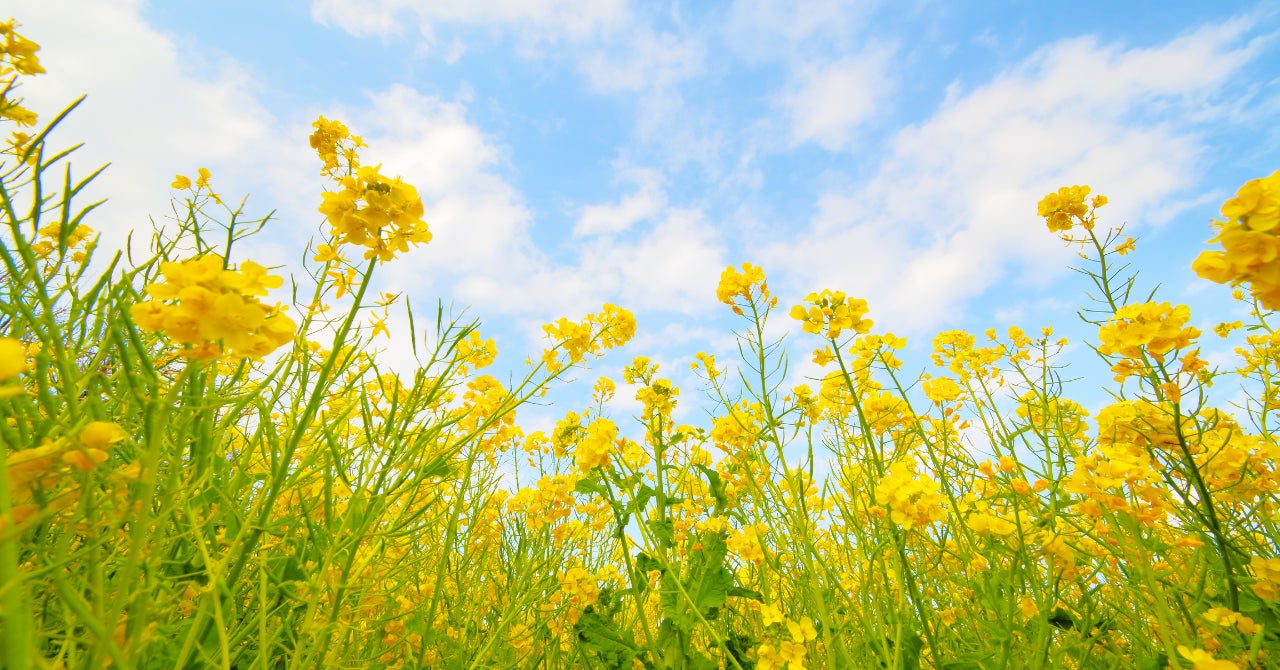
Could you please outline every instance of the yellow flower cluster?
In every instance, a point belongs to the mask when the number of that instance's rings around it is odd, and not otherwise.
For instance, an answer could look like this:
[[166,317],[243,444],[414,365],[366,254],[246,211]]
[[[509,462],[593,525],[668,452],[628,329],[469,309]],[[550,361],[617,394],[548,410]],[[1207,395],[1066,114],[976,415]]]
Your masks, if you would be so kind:
[[357,149],[367,146],[360,136],[351,135],[348,128],[340,121],[326,119],[322,114],[313,124],[315,130],[309,138],[309,144],[317,153],[324,164],[321,174],[335,177],[345,167],[358,165]]
[[[12,99],[7,96],[15,88],[19,77],[45,73],[35,54],[40,48],[38,44],[15,32],[19,25],[12,19],[0,23],[0,118],[6,119],[22,126],[33,126],[37,120],[37,114],[23,106],[20,98]],[[25,144],[25,141],[13,144]]]
[[938,333],[934,338],[932,359],[935,365],[945,367],[963,379],[998,379],[1001,371],[995,365],[1002,357],[1001,349],[994,347],[977,347],[975,336],[963,330],[951,330]]
[[544,351],[542,359],[550,372],[555,373],[565,366],[565,357],[569,365],[577,364],[588,354],[598,355],[609,349],[623,345],[634,336],[636,325],[634,315],[625,309],[606,303],[600,312],[589,314],[582,322],[573,322],[565,318],[542,326],[546,338],[555,343],[553,347]]
[[947,498],[939,493],[940,488],[938,483],[925,475],[917,474],[911,465],[901,461],[891,465],[887,474],[880,480],[877,491],[893,522],[907,530],[928,525],[946,519],[946,512],[943,506]]
[[61,239],[63,234],[61,222],[55,222],[42,227],[38,232],[39,239],[31,248],[38,258],[46,258],[60,248],[71,251],[71,261],[78,263],[83,261],[91,251],[96,242],[97,238],[92,228],[82,224],[77,225],[67,232],[65,241]]
[[598,418],[586,427],[583,437],[577,446],[574,454],[576,465],[579,471],[585,473],[597,467],[608,467],[612,450],[618,439],[618,428],[612,420],[605,418]]
[[338,181],[343,190],[323,193],[323,201],[319,210],[328,220],[338,244],[351,244],[366,247],[365,258],[377,257],[383,261],[391,260],[398,253],[408,251],[410,245],[425,244],[431,240],[431,234],[422,218],[424,207],[416,189],[398,178],[390,179],[380,174],[376,166],[362,166],[352,175],[345,176]]
[[459,339],[455,351],[455,358],[463,364],[468,369],[482,369],[492,364],[498,353],[496,345],[493,339],[484,340],[478,330],[472,330],[467,337]]
[[109,458],[107,450],[111,445],[126,438],[126,432],[114,422],[94,421],[86,425],[74,442],[65,438],[49,440],[37,447],[11,451],[5,459],[5,467],[12,505],[11,520],[0,519],[0,532],[10,524],[17,525],[44,509],[57,511],[69,507],[79,498],[79,486],[65,476],[71,471],[88,472],[95,469]]
[[811,293],[804,299],[808,306],[802,305],[795,305],[789,313],[793,318],[802,322],[804,331],[813,334],[821,334],[829,339],[838,339],[844,330],[852,330],[860,334],[867,334],[874,324],[871,320],[864,318],[868,311],[866,300],[849,298],[841,291],[824,290],[820,293]]
[[1172,306],[1168,303],[1157,303],[1151,302],[1125,306],[1116,311],[1114,317],[1100,328],[1099,337],[1101,344],[1098,351],[1107,355],[1117,354],[1127,359],[1140,359],[1144,352],[1158,361],[1163,361],[1165,355],[1174,350],[1186,347],[1199,337],[1200,330],[1184,325],[1190,320],[1190,309],[1185,305]]
[[1220,233],[1209,242],[1219,242],[1225,251],[1207,251],[1200,254],[1191,267],[1200,277],[1219,283],[1237,285],[1248,282],[1253,296],[1267,309],[1280,309],[1280,170],[1267,177],[1249,181],[1240,188],[1235,196],[1224,203],[1220,211],[1226,220],[1214,222]]
[[208,359],[223,357],[246,357],[260,359],[292,339],[297,325],[283,313],[283,306],[266,306],[257,297],[267,295],[268,289],[279,287],[283,281],[280,277],[267,274],[267,269],[251,261],[242,262],[238,270],[225,269],[223,257],[215,254],[206,255],[178,262],[165,262],[160,266],[164,281],[149,284],[145,291],[153,299],[135,304],[131,310],[135,323],[144,331],[163,332],[171,340],[184,346],[181,353],[185,358]]
[[1144,400],[1139,402],[1121,401],[1102,408],[1098,415],[1097,447],[1077,460],[1074,472],[1064,480],[1064,490],[1081,498],[1080,511],[1095,518],[1106,512],[1121,512],[1132,514],[1142,523],[1149,524],[1165,519],[1173,510],[1167,490],[1160,484],[1160,468],[1153,456],[1157,450],[1169,450],[1178,447],[1171,415],[1166,408]]
[[761,542],[761,536],[766,535],[768,531],[768,527],[762,524],[747,525],[740,529],[732,529],[727,532],[726,545],[729,551],[743,561],[758,564],[762,563],[764,559],[764,552]]
[[1044,218],[1051,232],[1068,232],[1078,221],[1085,230],[1092,230],[1096,221],[1096,209],[1107,204],[1107,196],[1097,195],[1086,205],[1086,200],[1091,190],[1087,185],[1062,186],[1058,191],[1045,195],[1038,204],[1037,211],[1038,215]]
[[[735,314],[743,315],[741,307],[736,304],[736,299],[740,298],[749,303],[757,295],[762,299],[770,297],[768,286],[763,269],[745,261],[740,272],[732,266],[728,266],[722,273],[716,292],[717,297],[722,303],[730,305]],[[776,298],[771,298],[769,302],[770,306],[776,304]]]
[[959,399],[964,390],[952,379],[947,377],[937,377],[924,380],[922,384],[922,389],[929,400],[935,404],[942,405]]
[[756,648],[758,670],[805,670],[806,644],[817,638],[817,632],[810,617],[803,617],[797,622],[786,619],[777,608],[763,603],[760,607],[763,622],[767,627],[776,624],[785,624],[788,639],[779,640],[777,644],[763,643]]
[[378,166],[360,166],[356,149],[364,144],[359,137],[350,135],[344,124],[320,117],[313,125],[316,129],[309,139],[324,164],[322,173],[334,178],[341,189],[324,193],[319,210],[328,221],[337,244],[351,244],[365,248],[364,257],[388,261],[409,249],[411,245],[425,244],[431,240],[431,234],[422,218],[424,207],[416,188],[397,177],[392,179],[381,174]]
[[508,512],[522,516],[529,527],[535,529],[544,528],[570,516],[577,504],[574,494],[580,475],[550,475],[540,478],[533,487],[520,488],[507,501]]
[[983,504],[981,508],[969,515],[966,520],[967,527],[976,532],[982,534],[1006,537],[1014,533],[1017,529],[1017,525],[1005,518],[989,511],[987,504]]
[[27,370],[26,351],[21,341],[15,338],[0,337],[0,382],[12,377],[16,377]]
[[1269,602],[1275,602],[1280,599],[1280,558],[1265,559],[1255,555],[1251,560],[1249,570],[1254,580],[1252,590],[1261,598]]
[[680,389],[672,385],[671,381],[666,379],[658,379],[649,384],[637,390],[636,397],[643,405],[642,419],[647,423],[651,423],[655,417],[670,419],[680,393]]
[[558,577],[559,588],[537,608],[545,619],[546,628],[554,638],[564,638],[568,634],[572,634],[574,625],[578,623],[583,613],[597,603],[599,596],[599,576],[580,566],[573,566]]

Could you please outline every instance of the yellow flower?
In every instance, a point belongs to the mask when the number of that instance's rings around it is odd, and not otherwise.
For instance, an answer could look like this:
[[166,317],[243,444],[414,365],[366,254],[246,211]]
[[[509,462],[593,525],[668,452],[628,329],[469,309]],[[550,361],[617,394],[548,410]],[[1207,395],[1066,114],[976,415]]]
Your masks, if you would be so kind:
[[230,271],[223,275],[222,282],[224,286],[249,296],[266,296],[269,289],[279,288],[283,283],[281,276],[269,275],[266,268],[250,260],[240,263],[237,271]]
[[1192,662],[1194,670],[1238,670],[1238,665],[1234,662],[1223,660],[1217,660],[1208,652],[1202,649],[1191,649],[1183,645],[1177,645],[1177,652],[1186,659]]
[[110,445],[125,439],[128,434],[115,422],[92,421],[81,432],[79,439],[82,449],[73,449],[63,454],[62,460],[79,470],[86,472],[94,469],[108,458],[106,450]]
[[0,381],[16,377],[27,370],[27,361],[26,350],[21,341],[13,338],[0,337]]
[[1039,613],[1039,608],[1033,597],[1025,596],[1020,600],[1019,609],[1023,616],[1029,618],[1034,616]]
[[767,604],[760,604],[760,610],[762,621],[762,625],[767,626],[777,623],[781,623],[785,621],[785,617],[777,607]]
[[130,314],[140,329],[150,332],[162,332],[172,341],[184,345],[183,356],[190,358],[216,358],[224,355],[259,359],[291,339],[296,325],[279,309],[262,304],[256,297],[281,284],[281,278],[268,275],[265,268],[251,261],[245,261],[238,270],[224,269],[224,260],[215,253],[196,258],[160,264],[164,281],[149,284],[145,290],[154,299],[132,305]]
[[888,473],[879,481],[877,493],[890,514],[891,521],[907,530],[941,521],[946,518],[944,506],[946,498],[939,493],[940,487],[938,483],[927,476],[914,471],[914,463],[899,461],[890,466]]
[[1280,599],[1280,558],[1265,559],[1255,555],[1251,560],[1249,567],[1251,575],[1255,578],[1255,582],[1251,587],[1255,594],[1270,603]]
[[1181,401],[1181,386],[1176,382],[1167,382],[1159,385],[1159,389],[1170,402],[1177,403]]
[[[1056,192],[1048,194],[1042,198],[1037,207],[1037,214],[1044,218],[1051,232],[1068,232],[1078,221],[1086,230],[1093,227],[1093,215],[1086,217],[1091,207],[1085,202],[1090,192],[1090,186],[1078,186],[1062,187]],[[1094,209],[1107,204],[1106,196],[1098,196],[1093,199],[1092,205]]]
[[334,261],[341,261],[342,257],[328,244],[321,244],[316,247],[316,253],[312,259],[317,262],[324,263]]
[[735,313],[742,314],[741,308],[734,302],[738,297],[746,301],[751,301],[754,293],[758,293],[761,298],[767,297],[769,293],[766,279],[762,269],[748,262],[743,262],[741,273],[731,265],[723,271],[717,289],[717,298],[723,303],[731,306]]
[[829,339],[838,339],[845,330],[851,330],[860,334],[867,334],[874,324],[871,320],[864,318],[868,311],[866,300],[849,298],[841,291],[824,290],[819,293],[811,293],[805,299],[806,305],[795,305],[790,312],[791,317],[802,322],[804,331],[813,334],[820,334]]
[[939,377],[926,380],[922,383],[922,388],[927,397],[934,403],[940,405],[958,399],[962,393],[961,387],[957,385],[955,381],[949,378],[943,377]]
[[127,433],[115,422],[92,421],[81,431],[80,442],[84,447],[92,449],[105,449],[109,445],[127,438]]
[[1224,202],[1221,211],[1228,223],[1240,223],[1255,231],[1268,232],[1280,225],[1280,170],[1267,177],[1249,181],[1242,186],[1234,197]]
[[614,422],[606,418],[599,418],[586,427],[584,436],[577,446],[575,453],[575,463],[579,471],[585,473],[596,467],[607,467],[613,447],[618,438],[618,429]]
[[187,177],[179,174],[175,176],[175,178],[171,185],[172,188],[178,190],[185,190],[191,188],[191,180]]
[[786,624],[793,641],[798,644],[802,644],[816,639],[817,635],[816,631],[810,618],[806,616],[798,623],[787,620]]
[[1201,334],[1195,327],[1184,327],[1190,318],[1190,309],[1185,305],[1172,306],[1168,303],[1142,303],[1122,307],[1109,322],[1100,328],[1099,337],[1102,343],[1098,350],[1104,354],[1118,354],[1129,359],[1140,359],[1144,351],[1160,362],[1169,351],[1187,346]]
[[978,533],[999,536],[1009,536],[1018,529],[1014,523],[986,512],[978,512],[970,515],[966,521],[969,528]]

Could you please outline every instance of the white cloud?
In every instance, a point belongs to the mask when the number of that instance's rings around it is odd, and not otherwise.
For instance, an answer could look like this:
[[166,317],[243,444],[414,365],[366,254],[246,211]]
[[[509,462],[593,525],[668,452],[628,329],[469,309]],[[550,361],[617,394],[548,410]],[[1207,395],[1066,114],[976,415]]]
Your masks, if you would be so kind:
[[841,50],[848,46],[845,42],[856,38],[857,31],[876,3],[857,0],[735,0],[724,25],[726,43],[736,54],[749,62],[777,59],[790,59],[817,44]]
[[[387,174],[398,174],[417,186],[424,199],[434,240],[384,268],[388,288],[418,295],[449,294],[464,304],[483,305],[488,313],[527,315],[543,319],[594,311],[607,299],[632,308],[694,313],[705,308],[722,266],[723,246],[715,229],[695,210],[665,208],[660,175],[654,170],[626,169],[623,175],[639,185],[640,200],[623,199],[617,207],[587,208],[578,226],[587,233],[619,232],[631,228],[623,240],[613,235],[595,238],[582,249],[577,263],[554,264],[535,245],[530,235],[534,220],[520,193],[495,173],[505,158],[493,141],[468,121],[464,107],[399,86],[373,96],[368,107],[352,113],[353,125],[359,127],[369,144],[368,155],[377,156]],[[639,220],[655,221],[640,231],[632,226]]]
[[271,117],[255,99],[256,82],[244,68],[230,59],[200,62],[178,49],[172,38],[153,29],[139,17],[137,3],[78,3],[72,12],[64,4],[34,0],[15,0],[8,9],[23,25],[23,32],[43,46],[39,56],[48,74],[33,78],[20,91],[45,122],[83,92],[88,98],[56,131],[52,142],[64,146],[84,141],[86,145],[74,155],[75,174],[84,175],[108,161],[112,165],[82,197],[81,204],[109,195],[109,200],[85,222],[102,233],[105,246],[120,247],[131,231],[150,232],[149,214],[160,216],[169,210],[169,185],[175,173],[194,174],[197,167],[206,166],[214,171],[214,185],[226,193],[240,193],[263,184],[237,176],[248,168],[295,163],[305,152],[292,152],[279,140]]
[[954,94],[930,120],[898,132],[874,178],[852,194],[827,194],[821,197],[809,231],[798,239],[777,242],[767,250],[768,262],[797,269],[810,288],[833,287],[869,298],[874,316],[893,328],[926,329],[957,318],[966,300],[984,292],[1012,265],[1030,282],[1044,282],[1063,273],[1072,256],[1033,214],[1040,196],[1062,184],[1090,183],[1114,203],[1101,211],[1107,223],[1138,223],[1196,181],[1202,150],[1194,127],[1185,121],[1188,111],[1203,114],[1218,89],[1253,55],[1254,47],[1241,39],[1246,23],[1207,27],[1157,47],[1127,50],[1084,37],[1047,46],[1018,67],[969,92]]
[[793,90],[784,96],[783,103],[789,118],[793,145],[813,141],[829,151],[839,151],[849,145],[852,131],[881,107],[888,94],[890,85],[886,72],[887,54],[883,52],[860,56],[850,56],[822,66],[805,65],[794,76]]
[[497,311],[523,311],[511,286],[521,286],[522,278],[543,267],[545,262],[528,235],[532,217],[520,194],[495,172],[505,159],[499,147],[467,119],[463,104],[446,102],[397,84],[388,90],[370,96],[369,105],[351,112],[352,122],[370,145],[365,154],[382,164],[385,175],[399,175],[416,186],[427,208],[426,220],[433,236],[432,243],[414,250],[383,270],[391,287],[421,295],[424,290],[438,294],[447,286],[454,288],[450,292],[465,303],[480,304]]
[[624,46],[612,44],[608,50],[599,50],[587,57],[581,67],[593,89],[599,92],[634,92],[664,90],[702,73],[706,56],[705,47],[700,40],[688,36],[682,37],[669,33],[653,31],[646,27],[634,31]]
[[567,39],[580,41],[617,28],[626,20],[629,14],[626,0],[595,0],[585,3],[574,0],[473,0],[466,2],[441,2],[434,0],[313,0],[310,10],[314,19],[327,25],[335,25],[355,36],[397,36],[409,17],[416,20],[424,41],[434,42],[434,25],[439,24],[457,24],[481,27],[499,27],[516,31],[522,39],[543,40]]
[[621,281],[621,297],[626,305],[636,308],[695,314],[704,313],[711,300],[724,264],[724,248],[716,229],[707,222],[697,210],[671,209],[649,234],[632,245],[617,245],[600,251],[600,257],[595,263],[612,265],[618,269]]
[[725,262],[725,245],[718,230],[696,209],[666,208],[655,223],[640,230],[633,230],[623,238],[612,236],[589,239],[580,249],[577,264],[543,265],[515,283],[491,286],[495,291],[502,290],[510,302],[523,307],[520,311],[549,317],[584,313],[597,310],[603,302],[610,301],[632,310],[699,315],[714,307],[714,291]]
[[591,205],[584,208],[574,228],[574,235],[585,236],[607,234],[617,234],[625,231],[638,222],[648,220],[657,215],[666,204],[666,195],[662,185],[662,175],[658,170],[632,170],[631,179],[637,183],[637,191],[622,198],[615,204]]

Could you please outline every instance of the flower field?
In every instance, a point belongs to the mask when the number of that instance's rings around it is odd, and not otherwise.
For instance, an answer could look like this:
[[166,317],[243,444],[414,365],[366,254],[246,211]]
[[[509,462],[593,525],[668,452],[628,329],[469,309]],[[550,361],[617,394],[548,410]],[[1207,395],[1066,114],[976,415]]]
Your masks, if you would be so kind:
[[[770,292],[763,269],[747,262],[724,270],[716,297],[740,318],[739,361],[695,356],[703,389],[679,389],[643,354],[594,382],[589,406],[560,409],[552,431],[524,431],[518,413],[632,338],[637,320],[618,305],[544,325],[546,349],[506,383],[488,372],[498,348],[474,323],[411,313],[418,370],[399,374],[369,353],[401,296],[374,293],[374,276],[414,246],[430,243],[429,216],[414,186],[366,161],[364,142],[341,122],[320,117],[309,140],[329,188],[315,197],[325,225],[292,278],[245,258],[240,249],[266,223],[224,203],[206,169],[172,182],[179,219],[127,254],[96,249],[92,209],[67,165],[74,154],[45,140],[67,111],[47,119],[22,105],[21,80],[42,74],[35,45],[13,20],[0,24],[0,123],[8,136],[0,162],[0,668],[736,668],[947,668],[1280,668],[1280,339],[1273,310],[1280,307],[1280,172],[1249,182],[1222,206],[1213,239],[1193,268],[1204,280],[1230,285],[1252,318],[1200,332],[1188,308],[1139,291],[1126,259],[1136,242],[1099,217],[1108,200],[1085,186],[1063,187],[1037,204],[1046,229],[1079,250],[1085,318],[1114,377],[1086,381],[1111,398],[1095,411],[1064,396],[1063,341],[1050,329],[938,333],[929,371],[909,370],[898,357],[905,341],[874,327],[874,306],[837,290],[821,289],[793,305]],[[787,357],[765,328],[770,319],[788,322],[824,373],[807,385],[786,387]],[[1200,356],[1201,341],[1245,333],[1233,362],[1215,367]],[[639,389],[640,417],[613,417],[611,375]],[[702,427],[673,420],[675,404],[703,397],[709,417]],[[1211,406],[1209,388],[1244,389],[1240,406]]]

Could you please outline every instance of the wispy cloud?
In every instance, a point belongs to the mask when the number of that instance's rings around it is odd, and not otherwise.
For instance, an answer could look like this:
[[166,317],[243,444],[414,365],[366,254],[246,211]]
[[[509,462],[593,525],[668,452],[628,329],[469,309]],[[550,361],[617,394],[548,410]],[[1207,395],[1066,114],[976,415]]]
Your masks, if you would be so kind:
[[616,29],[627,19],[629,12],[626,0],[601,0],[585,3],[569,0],[475,0],[467,2],[437,2],[433,0],[312,0],[311,9],[313,19],[329,25],[335,25],[355,36],[398,36],[406,25],[416,25],[422,38],[429,43],[435,42],[436,25],[449,24],[508,30],[524,39],[543,40],[586,40],[601,32]]
[[897,328],[929,329],[960,317],[966,303],[1014,269],[1036,281],[1063,272],[1069,256],[1035,219],[1033,205],[1043,193],[1065,183],[1090,182],[1119,203],[1103,212],[1109,221],[1137,222],[1199,177],[1199,128],[1185,116],[1194,111],[1201,122],[1224,85],[1256,52],[1246,37],[1248,22],[1236,21],[1204,28],[1153,48],[1126,48],[1085,37],[1052,43],[986,84],[966,92],[956,91],[928,121],[898,131],[874,177],[851,193],[822,194],[808,231],[796,239],[779,241],[766,251],[767,261],[790,270],[814,286],[831,286],[869,297],[875,314]]
[[[25,30],[42,44],[41,58],[48,74],[30,79],[22,92],[34,107],[43,111],[46,119],[84,92],[86,100],[59,128],[54,141],[66,144],[87,142],[74,158],[80,175],[110,161],[111,166],[81,200],[110,196],[110,200],[95,214],[92,225],[101,231],[106,245],[118,248],[132,231],[150,231],[149,215],[160,215],[169,210],[167,187],[176,173],[193,174],[198,166],[214,168],[216,185],[233,193],[260,191],[262,183],[236,177],[252,168],[271,170],[295,163],[306,155],[291,149],[276,131],[276,122],[256,98],[257,83],[245,68],[231,59],[198,60],[180,52],[173,39],[149,26],[129,3],[87,3],[70,12],[65,5],[34,0],[15,0],[9,9],[25,24]],[[234,164],[239,170],[220,170]]]
[[829,151],[838,151],[849,146],[855,129],[883,107],[892,85],[886,71],[890,54],[886,50],[858,56],[848,56],[827,64],[801,65],[793,76],[792,89],[784,94],[782,103],[789,119],[792,144],[814,142]]
[[574,235],[585,236],[622,233],[641,221],[652,219],[666,206],[667,200],[663,184],[664,179],[660,171],[653,169],[632,169],[627,171],[628,180],[636,183],[636,191],[623,197],[615,203],[585,206],[574,228]]

